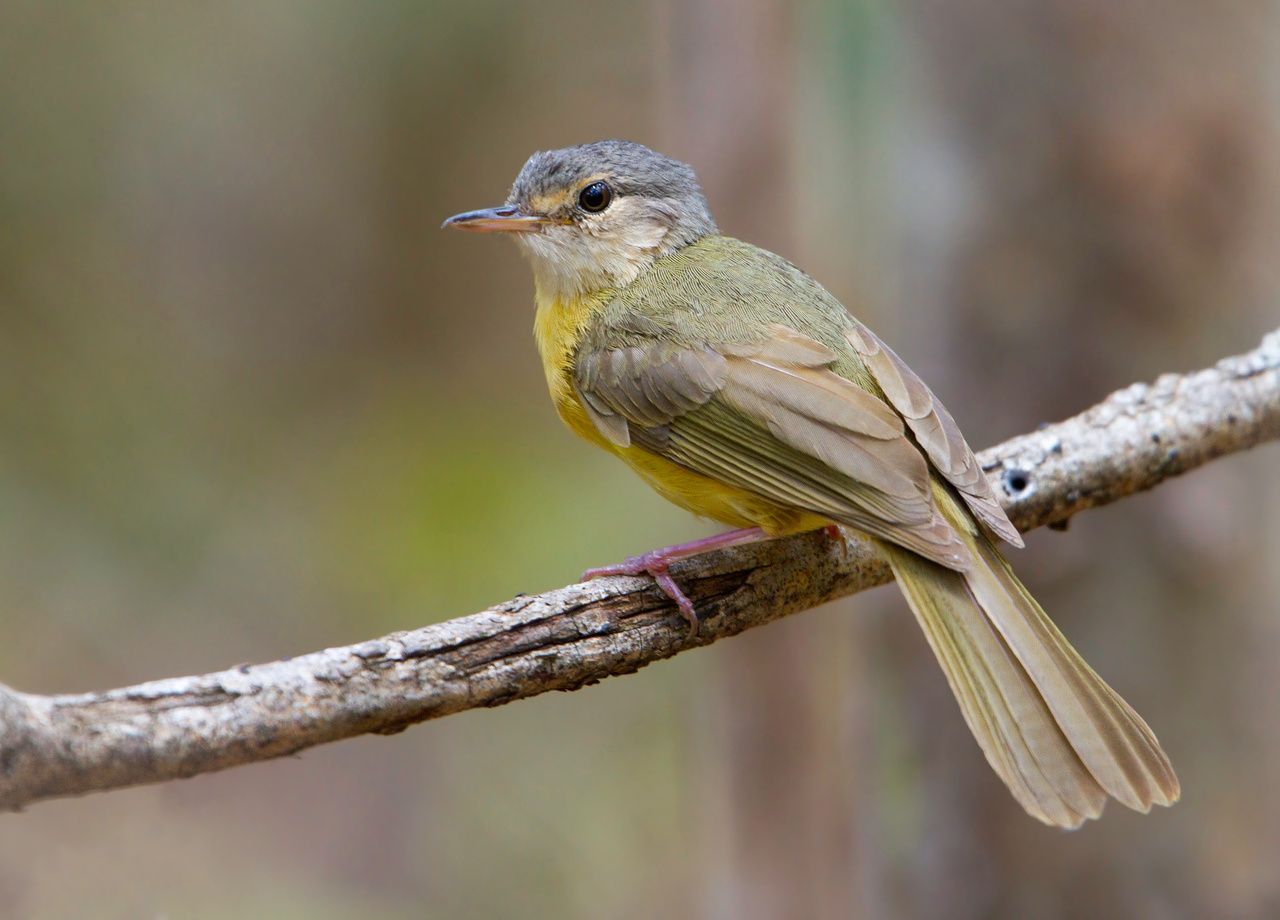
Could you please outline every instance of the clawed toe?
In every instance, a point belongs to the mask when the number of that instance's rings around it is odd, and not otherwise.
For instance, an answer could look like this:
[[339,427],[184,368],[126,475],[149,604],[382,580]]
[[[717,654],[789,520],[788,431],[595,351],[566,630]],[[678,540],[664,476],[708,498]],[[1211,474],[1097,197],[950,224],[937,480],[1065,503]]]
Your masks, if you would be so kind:
[[590,569],[583,573],[583,580],[620,575],[637,576],[646,574],[652,577],[661,589],[677,606],[690,627],[690,639],[699,633],[699,621],[694,606],[669,574],[668,567],[674,561],[706,552],[754,542],[765,539],[767,535],[757,526],[732,531],[631,557],[621,564]]
[[653,578],[657,585],[669,599],[676,604],[682,616],[690,626],[689,638],[693,638],[698,634],[699,620],[693,604],[669,574],[667,561],[656,554],[645,554],[644,556],[630,557],[623,563],[589,569],[583,573],[582,581],[609,576],[634,576],[647,575]]
[[631,556],[621,563],[589,569],[583,572],[581,580],[587,581],[602,577],[615,576],[636,576],[652,574],[648,560],[641,556]]
[[699,630],[699,619],[696,611],[690,599],[686,596],[666,570],[664,567],[661,571],[650,573],[659,587],[677,606],[682,616],[689,625],[689,638],[697,637]]

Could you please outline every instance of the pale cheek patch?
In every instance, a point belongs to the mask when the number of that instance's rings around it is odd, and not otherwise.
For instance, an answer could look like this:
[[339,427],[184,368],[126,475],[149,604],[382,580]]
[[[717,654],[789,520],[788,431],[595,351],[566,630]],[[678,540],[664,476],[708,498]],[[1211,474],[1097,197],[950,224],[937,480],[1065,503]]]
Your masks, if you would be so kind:
[[539,233],[516,237],[531,259],[540,289],[550,295],[562,299],[630,283],[663,253],[663,245],[670,231],[670,226],[657,215],[646,212],[624,199],[599,217],[574,226],[550,227]]
[[625,248],[633,251],[647,253],[659,247],[669,232],[669,228],[652,221],[648,221],[640,224],[633,225],[622,232],[621,237]]

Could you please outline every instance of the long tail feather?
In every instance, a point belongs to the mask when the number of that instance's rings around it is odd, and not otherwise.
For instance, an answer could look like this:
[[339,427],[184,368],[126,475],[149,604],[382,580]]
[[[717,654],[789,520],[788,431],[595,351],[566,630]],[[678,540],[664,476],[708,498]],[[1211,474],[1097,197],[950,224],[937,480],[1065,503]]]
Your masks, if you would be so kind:
[[1153,804],[1170,805],[1179,797],[1178,781],[1168,759],[1147,724],[1082,660],[983,534],[972,535],[960,520],[957,527],[973,553],[973,565],[968,573],[953,572],[898,547],[882,544],[899,584],[938,659],[967,721],[990,764],[1028,813],[1048,824],[1072,828],[1101,813],[1107,794],[1143,813]]

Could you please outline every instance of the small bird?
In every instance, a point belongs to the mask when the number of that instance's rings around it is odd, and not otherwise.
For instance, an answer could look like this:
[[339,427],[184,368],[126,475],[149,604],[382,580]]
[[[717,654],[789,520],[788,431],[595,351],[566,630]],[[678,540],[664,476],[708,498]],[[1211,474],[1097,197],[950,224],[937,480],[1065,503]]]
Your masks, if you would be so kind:
[[535,335],[555,408],[569,429],[623,460],[661,495],[685,509],[736,528],[724,534],[651,552],[583,576],[650,574],[696,631],[697,612],[668,572],[672,561],[708,550],[820,528],[847,527],[869,538],[887,559],[988,762],[1030,816],[1069,829],[1100,815],[1108,795],[1141,812],[1177,801],[1181,790],[1169,760],[1145,721],[1082,660],[1011,570],[996,542],[1023,545],[954,420],[926,385],[894,352],[813,279],[777,255],[719,233],[692,168],[638,143],[609,140],[533,154],[522,168],[503,206],[451,216],[444,227],[511,234],[533,265],[536,304]]

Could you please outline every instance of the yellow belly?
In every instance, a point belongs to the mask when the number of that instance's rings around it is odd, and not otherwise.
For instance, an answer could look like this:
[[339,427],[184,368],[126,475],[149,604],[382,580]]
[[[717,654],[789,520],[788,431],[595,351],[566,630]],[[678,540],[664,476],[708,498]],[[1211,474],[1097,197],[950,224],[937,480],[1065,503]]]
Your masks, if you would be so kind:
[[581,405],[572,382],[571,360],[582,330],[594,311],[607,302],[607,294],[569,304],[539,300],[534,330],[552,400],[560,417],[571,431],[623,460],[664,498],[697,515],[713,519],[734,527],[760,527],[772,536],[820,528],[830,521],[802,510],[777,504],[748,491],[699,474],[640,447],[619,447],[600,434]]
[[567,392],[553,393],[558,414],[571,431],[622,459],[658,493],[671,502],[697,515],[715,520],[736,528],[759,527],[774,536],[824,527],[830,521],[801,510],[780,505],[751,492],[692,471],[638,446],[619,447],[600,435],[580,404],[571,387]]

